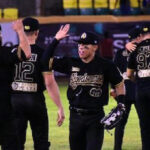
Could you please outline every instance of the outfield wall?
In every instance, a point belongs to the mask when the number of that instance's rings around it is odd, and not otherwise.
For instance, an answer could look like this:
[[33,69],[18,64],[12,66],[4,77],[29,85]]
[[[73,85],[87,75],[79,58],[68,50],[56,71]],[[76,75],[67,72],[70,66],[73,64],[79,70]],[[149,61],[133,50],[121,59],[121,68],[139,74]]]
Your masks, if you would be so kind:
[[[150,17],[149,15],[143,16],[124,16],[118,17],[110,15],[106,15],[104,16],[63,16],[41,17],[37,17],[41,25],[40,28],[40,33],[37,42],[41,47],[46,48],[49,43],[51,43],[51,41],[56,32],[62,24],[70,23],[71,25],[70,33],[70,37],[66,38],[67,39],[62,40],[57,48],[56,55],[64,55],[73,56],[71,55],[77,56],[77,48],[76,44],[73,40],[78,38],[80,33],[81,33],[88,30],[96,32],[99,36],[101,40],[102,39],[102,35],[104,31],[108,31],[110,35],[113,39],[114,52],[115,52],[119,49],[125,48],[124,47],[125,43],[128,42],[128,36],[127,34],[131,28],[135,27],[137,25],[141,25],[145,24],[150,25]],[[2,34],[4,39],[3,42],[4,46],[5,44],[9,45],[13,44],[13,45],[18,43],[18,40],[16,34],[12,31],[11,26],[11,22],[14,20],[7,20],[1,19],[0,22],[2,25]]]
[[[101,40],[103,35],[104,31],[108,31],[110,36],[113,38],[113,43],[114,53],[118,50],[124,48],[125,44],[129,41],[128,38],[128,31],[137,25],[141,25],[146,24],[150,26],[150,16],[138,16],[120,17],[110,16],[106,15],[108,16],[69,16],[61,17],[63,16],[55,17],[40,17],[36,18],[39,20],[40,24],[40,32],[39,37],[37,41],[38,45],[45,49],[51,42],[56,32],[57,32],[61,25],[63,25],[67,23],[71,23],[70,36],[61,41],[56,50],[55,53],[56,56],[71,56],[78,57],[77,46],[77,45],[73,40],[78,39],[81,32],[90,30],[98,34]],[[11,26],[12,20],[0,20],[0,22],[2,25],[3,45],[14,45],[18,43],[18,39],[16,34],[11,28]]]
[[[70,22],[70,23],[77,22],[85,22],[83,23],[88,22],[86,23],[91,22],[115,22],[113,23],[122,22],[133,22],[150,21],[150,15],[146,15],[130,16],[121,16],[105,15],[93,15],[95,16],[90,15],[92,16],[55,16],[43,17],[45,16],[41,17],[34,17],[37,18],[40,22],[41,24],[54,23],[63,23]],[[10,22],[14,20],[9,19],[0,19],[0,23],[5,22]]]

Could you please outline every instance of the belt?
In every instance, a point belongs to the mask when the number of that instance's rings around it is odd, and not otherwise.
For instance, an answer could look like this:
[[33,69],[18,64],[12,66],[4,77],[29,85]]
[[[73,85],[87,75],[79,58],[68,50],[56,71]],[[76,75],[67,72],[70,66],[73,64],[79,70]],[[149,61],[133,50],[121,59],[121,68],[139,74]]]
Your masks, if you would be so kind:
[[77,113],[81,115],[89,115],[96,114],[100,112],[101,112],[102,109],[98,110],[92,110],[80,108],[70,106],[70,108],[69,106],[70,111]]

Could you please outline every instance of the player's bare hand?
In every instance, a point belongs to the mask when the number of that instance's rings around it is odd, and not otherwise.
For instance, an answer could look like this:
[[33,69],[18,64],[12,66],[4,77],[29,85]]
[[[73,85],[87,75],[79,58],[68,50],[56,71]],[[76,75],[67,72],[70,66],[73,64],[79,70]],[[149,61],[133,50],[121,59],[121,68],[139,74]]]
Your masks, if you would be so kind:
[[61,126],[63,124],[65,117],[63,108],[60,108],[58,111],[57,124],[59,126]]
[[136,47],[137,47],[134,43],[130,42],[125,45],[125,46],[127,50],[131,52],[135,51]]
[[59,30],[56,34],[55,37],[57,40],[61,40],[62,39],[69,36],[68,32],[70,28],[70,24],[65,24],[67,25],[62,25]]
[[111,89],[110,92],[110,96],[111,96],[115,99],[117,96],[116,90],[115,89]]
[[16,32],[23,31],[23,24],[21,19],[14,21],[12,24],[13,31],[14,29]]

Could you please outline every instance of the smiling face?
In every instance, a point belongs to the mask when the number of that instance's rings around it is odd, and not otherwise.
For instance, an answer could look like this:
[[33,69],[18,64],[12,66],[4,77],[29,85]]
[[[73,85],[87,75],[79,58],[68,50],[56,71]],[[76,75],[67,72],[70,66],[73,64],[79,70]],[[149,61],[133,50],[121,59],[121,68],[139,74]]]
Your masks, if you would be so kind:
[[87,62],[89,62],[94,58],[96,50],[97,50],[98,46],[97,45],[85,44],[78,44],[78,49],[79,57],[80,57],[82,61]]

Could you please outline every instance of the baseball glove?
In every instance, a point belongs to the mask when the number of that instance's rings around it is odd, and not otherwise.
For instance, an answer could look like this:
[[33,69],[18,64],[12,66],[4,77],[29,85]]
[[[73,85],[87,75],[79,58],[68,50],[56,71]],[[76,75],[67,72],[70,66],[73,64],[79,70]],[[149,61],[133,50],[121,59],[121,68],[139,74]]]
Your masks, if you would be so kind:
[[102,123],[100,124],[103,124],[105,129],[108,130],[110,130],[114,128],[119,123],[122,118],[122,117],[125,112],[125,108],[124,104],[120,103],[114,108],[113,108],[109,114],[102,118],[100,122]]

